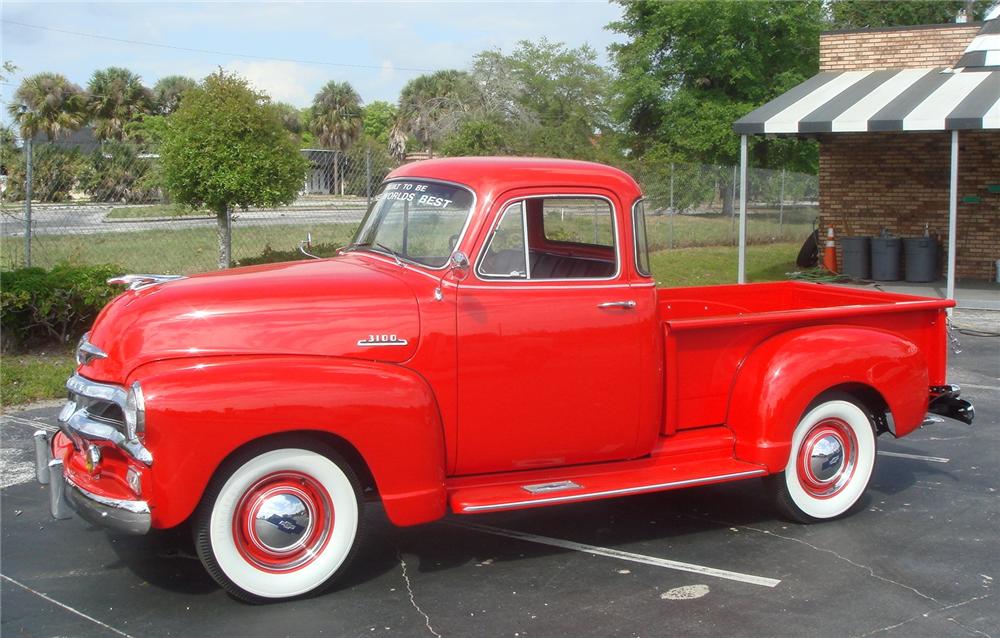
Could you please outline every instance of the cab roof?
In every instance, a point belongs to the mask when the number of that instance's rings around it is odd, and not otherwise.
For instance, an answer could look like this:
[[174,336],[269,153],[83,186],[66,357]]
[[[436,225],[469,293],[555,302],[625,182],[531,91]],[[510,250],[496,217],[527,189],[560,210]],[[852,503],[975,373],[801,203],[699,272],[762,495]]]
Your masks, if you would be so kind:
[[622,170],[599,163],[561,159],[516,157],[460,157],[427,160],[405,164],[392,172],[386,179],[409,178],[426,178],[452,182],[468,186],[482,198],[489,198],[514,188],[549,187],[599,187],[618,193],[626,206],[640,196],[641,190],[633,178]]

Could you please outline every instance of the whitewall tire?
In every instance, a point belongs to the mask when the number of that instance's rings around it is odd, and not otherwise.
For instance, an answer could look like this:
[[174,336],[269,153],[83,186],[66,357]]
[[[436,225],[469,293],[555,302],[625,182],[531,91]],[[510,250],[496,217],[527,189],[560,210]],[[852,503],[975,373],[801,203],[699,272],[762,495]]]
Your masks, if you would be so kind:
[[814,522],[832,519],[849,512],[859,501],[870,483],[876,460],[876,441],[875,428],[865,411],[847,396],[832,396],[808,410],[796,427],[792,435],[790,456],[783,472],[770,478],[779,507],[792,519],[801,522]]
[[241,600],[257,603],[297,597],[322,590],[346,566],[357,544],[362,503],[358,481],[350,466],[332,451],[307,443],[292,447],[256,446],[225,463],[204,495],[195,520],[195,543],[200,558],[213,578],[230,593]]

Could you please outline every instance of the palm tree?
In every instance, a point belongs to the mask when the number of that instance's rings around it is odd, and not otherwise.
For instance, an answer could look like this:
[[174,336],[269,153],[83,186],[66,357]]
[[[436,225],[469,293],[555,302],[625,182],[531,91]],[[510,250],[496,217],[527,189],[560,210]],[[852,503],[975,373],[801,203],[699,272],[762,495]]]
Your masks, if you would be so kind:
[[454,70],[443,70],[415,78],[406,84],[400,93],[399,110],[399,127],[413,135],[421,142],[427,151],[431,151],[433,142],[456,128],[464,118],[481,100],[480,93],[472,76],[466,72]]
[[157,81],[152,90],[155,107],[159,114],[168,115],[177,110],[185,92],[197,86],[197,82],[185,76],[177,75],[172,75],[164,77]]
[[31,138],[40,133],[45,133],[49,140],[81,128],[87,120],[83,90],[60,74],[44,72],[26,78],[21,82],[8,109],[10,116],[20,126],[22,138]]
[[361,98],[348,82],[330,81],[316,95],[313,100],[311,124],[313,133],[321,146],[342,151],[351,146],[360,135],[362,128]]
[[127,69],[119,67],[110,67],[95,71],[88,84],[88,106],[94,121],[95,137],[101,140],[124,140],[127,136],[126,125],[153,111],[153,93],[141,83],[141,78]]
[[[361,103],[361,98],[348,82],[329,81],[314,97],[311,116],[310,126],[319,146],[344,152],[360,137],[363,126]],[[339,161],[334,161],[334,191],[336,192],[339,179]],[[343,191],[343,183],[339,189]]]

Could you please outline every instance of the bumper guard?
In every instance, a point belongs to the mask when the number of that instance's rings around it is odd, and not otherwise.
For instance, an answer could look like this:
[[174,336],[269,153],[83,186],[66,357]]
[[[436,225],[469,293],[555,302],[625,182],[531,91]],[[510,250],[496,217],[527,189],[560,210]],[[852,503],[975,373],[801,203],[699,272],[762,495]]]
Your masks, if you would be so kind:
[[49,484],[50,510],[53,517],[57,519],[71,518],[71,512],[76,512],[81,518],[93,524],[127,534],[140,535],[145,534],[151,529],[151,513],[147,502],[139,500],[124,500],[108,498],[91,492],[78,485],[65,474],[62,459],[52,459],[51,444],[47,432],[40,430],[34,433],[36,452],[36,475],[40,483]]

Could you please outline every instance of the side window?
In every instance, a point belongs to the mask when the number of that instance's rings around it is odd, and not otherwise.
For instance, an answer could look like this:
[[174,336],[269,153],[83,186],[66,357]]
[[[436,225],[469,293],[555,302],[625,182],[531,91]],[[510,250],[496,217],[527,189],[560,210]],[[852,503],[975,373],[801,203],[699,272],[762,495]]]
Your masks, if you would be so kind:
[[556,280],[604,280],[613,278],[618,271],[618,257],[614,211],[609,200],[597,197],[578,196],[574,197],[533,197],[512,204],[505,209],[487,241],[479,261],[478,274],[485,279]]
[[491,236],[485,249],[479,267],[479,274],[488,278],[523,279],[528,277],[526,262],[524,212],[524,202],[518,202],[507,207]]
[[644,276],[650,276],[651,272],[649,262],[649,256],[644,205],[643,200],[637,200],[633,207],[633,233],[635,244],[635,260],[637,271]]

